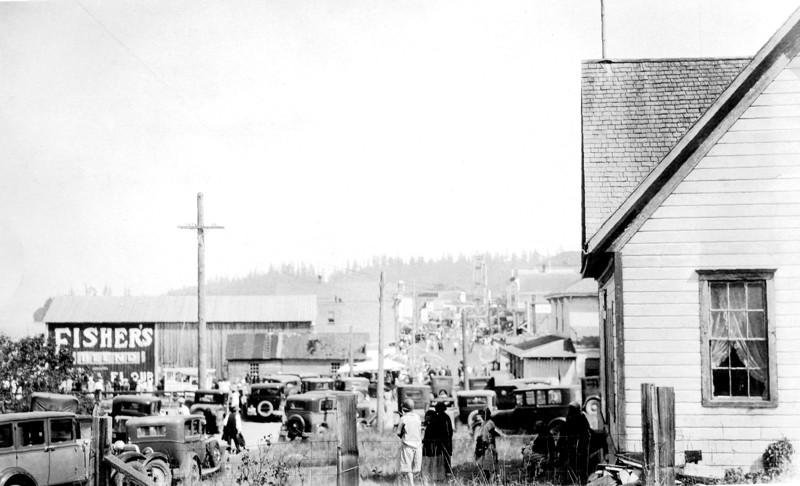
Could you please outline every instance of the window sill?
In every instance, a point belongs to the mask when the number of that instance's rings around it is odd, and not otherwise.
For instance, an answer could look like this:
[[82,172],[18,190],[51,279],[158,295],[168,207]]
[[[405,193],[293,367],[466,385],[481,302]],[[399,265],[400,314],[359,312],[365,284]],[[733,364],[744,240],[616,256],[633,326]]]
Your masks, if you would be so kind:
[[719,399],[711,400],[703,399],[702,406],[709,408],[775,408],[778,406],[777,400],[753,400],[731,399],[725,400]]

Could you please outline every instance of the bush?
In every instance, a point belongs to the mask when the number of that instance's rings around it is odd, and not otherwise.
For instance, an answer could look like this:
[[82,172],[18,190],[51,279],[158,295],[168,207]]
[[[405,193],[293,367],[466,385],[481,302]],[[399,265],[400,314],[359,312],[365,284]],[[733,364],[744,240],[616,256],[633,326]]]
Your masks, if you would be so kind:
[[770,444],[762,455],[762,462],[766,473],[770,478],[774,478],[783,474],[791,463],[791,457],[795,451],[791,443],[787,438],[783,438]]

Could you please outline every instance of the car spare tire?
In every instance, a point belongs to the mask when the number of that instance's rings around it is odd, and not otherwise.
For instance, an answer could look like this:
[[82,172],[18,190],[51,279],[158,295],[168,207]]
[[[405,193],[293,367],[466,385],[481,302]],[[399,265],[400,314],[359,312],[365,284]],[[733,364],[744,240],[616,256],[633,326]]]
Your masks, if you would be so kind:
[[273,412],[274,406],[270,401],[266,400],[261,400],[256,407],[256,413],[261,417],[265,418],[269,416]]

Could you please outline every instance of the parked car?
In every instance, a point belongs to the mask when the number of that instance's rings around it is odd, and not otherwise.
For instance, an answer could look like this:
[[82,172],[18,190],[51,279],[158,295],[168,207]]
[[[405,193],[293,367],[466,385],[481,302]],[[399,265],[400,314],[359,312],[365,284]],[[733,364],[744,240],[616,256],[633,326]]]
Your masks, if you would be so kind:
[[431,391],[435,397],[454,397],[455,393],[454,378],[453,376],[440,376],[436,375],[431,377]]
[[279,383],[285,386],[285,392],[287,396],[295,394],[300,392],[302,382],[300,376],[291,374],[275,374],[266,376],[262,380],[263,383]]
[[162,403],[160,398],[148,396],[128,395],[121,395],[113,398],[111,408],[110,414],[112,418],[112,441],[120,440],[126,443],[127,439],[127,434],[126,423],[129,418],[160,415],[161,411]]
[[474,426],[475,418],[475,414],[479,411],[489,408],[493,411],[497,409],[497,397],[495,392],[491,390],[467,390],[457,392],[456,396],[456,400],[459,412],[459,418],[462,423],[470,425],[470,430]]
[[58,484],[85,483],[89,478],[89,456],[88,437],[81,437],[81,429],[78,417],[73,412],[39,412],[0,414],[0,486],[15,486],[26,485],[45,486]]
[[276,383],[263,383],[252,385],[243,414],[244,417],[256,417],[266,419],[270,417],[281,410],[286,397],[284,384]]
[[327,393],[311,393],[297,394],[287,397],[284,410],[286,416],[285,433],[288,439],[303,438],[322,433],[337,426],[337,401],[335,395]]
[[226,443],[206,432],[204,416],[199,415],[185,415],[181,416],[158,416],[129,419],[126,425],[129,442],[139,448],[145,457],[145,470],[150,462],[157,460],[163,461],[168,464],[172,479],[186,481],[190,484],[218,471],[226,459],[228,447]]
[[480,376],[476,377],[468,377],[469,386],[469,390],[475,390],[492,389],[495,381],[494,377],[490,376]]
[[330,391],[334,390],[334,380],[331,378],[326,378],[314,377],[312,378],[303,378],[301,382],[301,393],[305,393],[311,391]]
[[403,402],[407,399],[413,400],[414,406],[412,413],[418,414],[423,420],[433,398],[431,392],[430,386],[426,385],[398,385],[397,390],[397,402],[398,408],[396,412],[398,415],[397,420],[399,420],[399,416]]
[[231,393],[220,390],[198,390],[194,395],[194,400],[190,410],[190,414],[199,414],[204,416],[206,420],[206,428],[209,434],[216,434],[221,432],[224,425],[224,421],[231,403]]
[[335,388],[339,391],[350,391],[357,392],[361,395],[362,399],[370,396],[369,393],[370,383],[369,379],[362,377],[342,377],[337,381]]
[[77,413],[79,402],[78,398],[73,395],[39,392],[35,392],[31,394],[31,400],[30,411],[56,411]]
[[533,433],[536,422],[542,421],[549,426],[552,435],[557,438],[562,427],[565,422],[569,404],[579,396],[579,390],[569,386],[539,384],[523,387],[513,391],[517,407],[510,410],[499,410],[494,413],[492,418],[498,428],[508,433]]

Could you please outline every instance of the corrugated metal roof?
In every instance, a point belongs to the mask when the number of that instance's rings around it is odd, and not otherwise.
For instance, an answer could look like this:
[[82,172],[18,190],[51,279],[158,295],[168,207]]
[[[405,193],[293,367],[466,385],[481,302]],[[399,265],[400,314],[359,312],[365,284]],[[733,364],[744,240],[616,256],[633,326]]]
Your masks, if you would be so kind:
[[[87,297],[62,296],[54,298],[43,320],[48,323],[168,323],[197,322],[197,298],[193,296],[108,297],[104,296]],[[206,322],[314,322],[317,315],[317,306],[316,297],[312,295],[295,295],[291,296],[207,296],[206,301]]]

